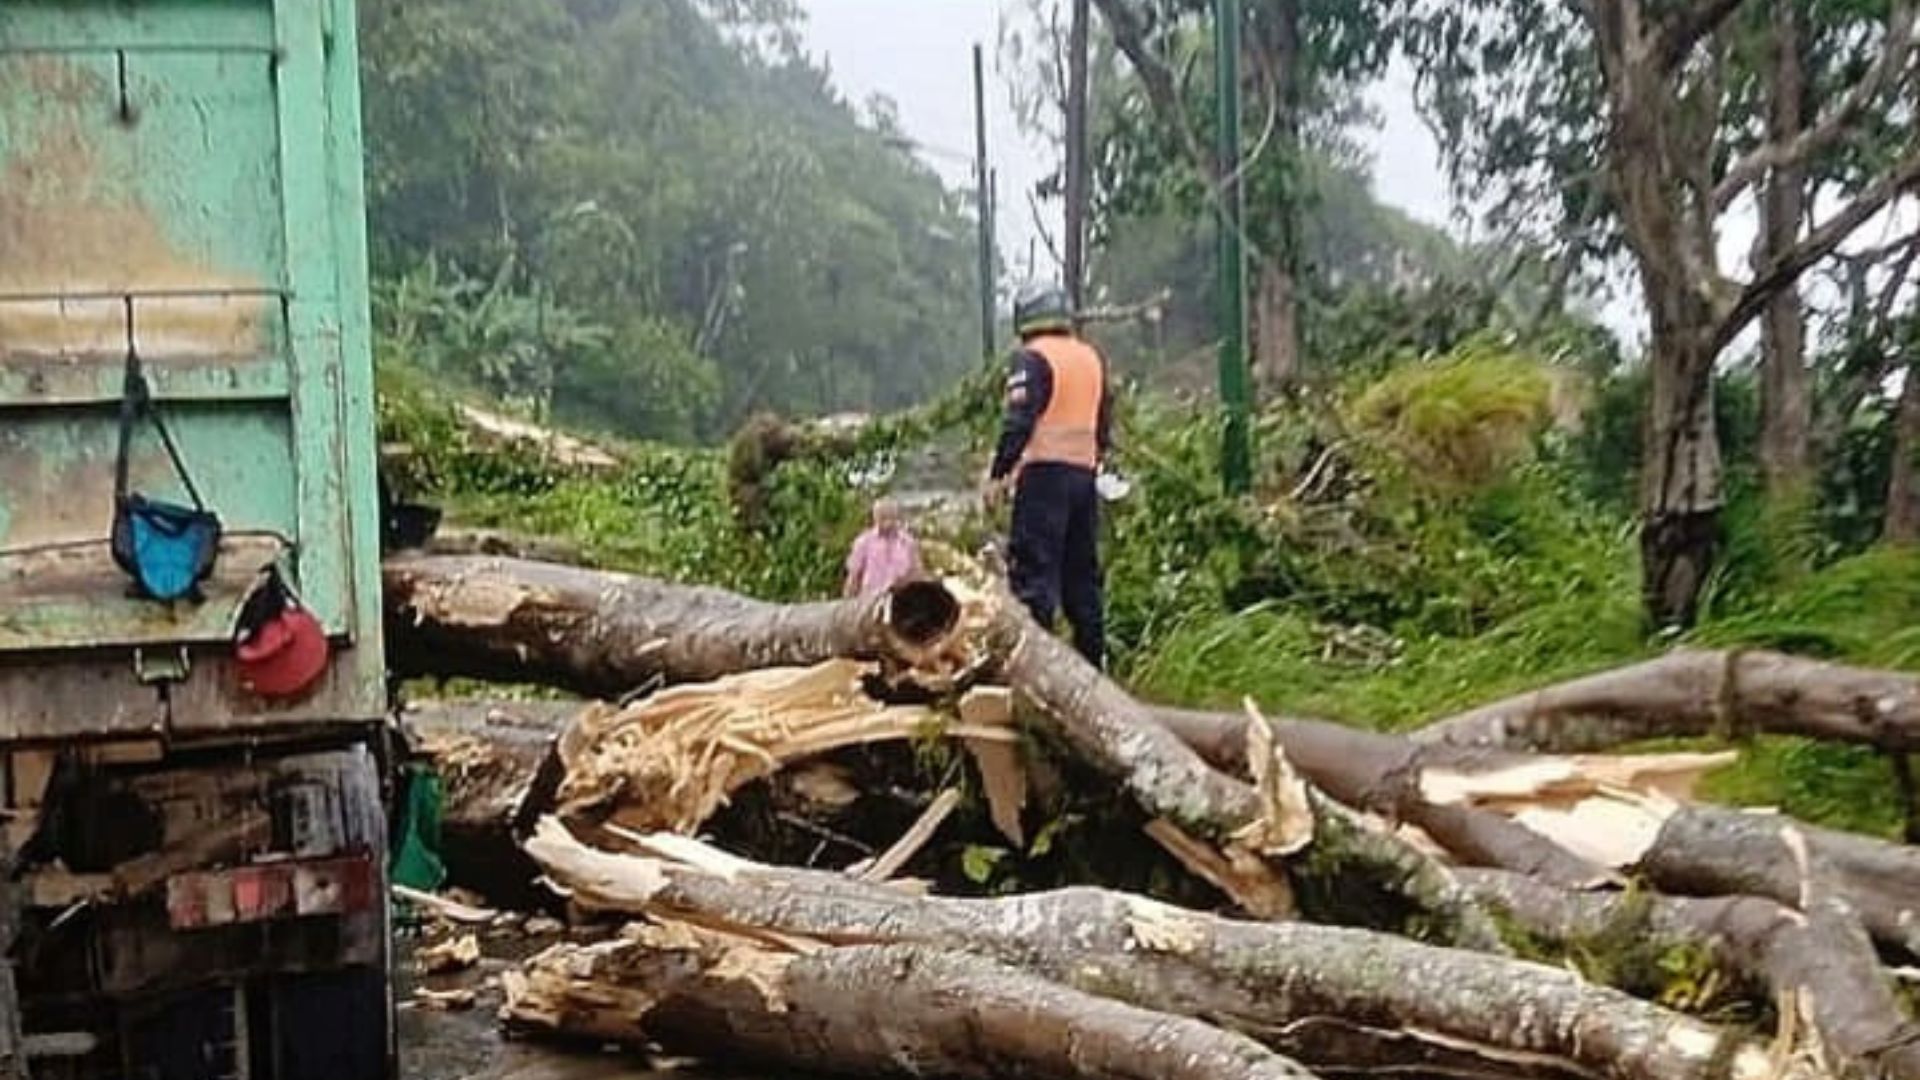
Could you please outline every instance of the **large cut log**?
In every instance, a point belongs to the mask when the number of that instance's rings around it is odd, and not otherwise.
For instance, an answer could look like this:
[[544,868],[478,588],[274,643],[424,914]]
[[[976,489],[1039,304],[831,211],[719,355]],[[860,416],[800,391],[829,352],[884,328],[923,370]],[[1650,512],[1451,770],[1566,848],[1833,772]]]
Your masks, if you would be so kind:
[[621,939],[587,946],[558,945],[507,978],[506,1019],[518,1026],[751,1065],[862,1076],[1031,1077],[1037,1080],[1312,1080],[1312,1074],[1248,1038],[1189,1018],[1157,1013],[1065,988],[981,957],[932,947],[863,946],[796,955],[755,942],[678,925],[637,926]]
[[[1432,1076],[1541,1075],[1636,1080],[1813,1075],[1796,1064],[1776,1073],[1766,1051],[1734,1034],[1583,980],[1565,969],[1416,943],[1390,935],[1306,924],[1243,922],[1176,909],[1143,898],[1084,888],[988,900],[926,898],[825,873],[767,867],[741,860],[678,836],[632,837],[638,854],[615,854],[583,845],[556,822],[546,821],[528,847],[547,873],[582,906],[698,924],[739,934],[826,947],[901,945],[963,949],[1075,987],[1161,1012],[1197,1016],[1258,1038],[1313,1068],[1391,1067],[1424,1058]],[[1349,1034],[1345,1040],[1324,1038],[1330,1027]]]
[[1816,661],[1763,651],[1680,650],[1633,666],[1589,676],[1492,703],[1420,730],[1413,737],[1423,743],[1575,753],[1609,748],[1640,740],[1685,735],[1772,733],[1869,744],[1893,751],[1920,752],[1920,677]]
[[389,664],[397,674],[412,676],[464,676],[498,681],[542,683],[597,697],[618,698],[653,682],[703,681],[760,668],[808,665],[837,657],[930,659],[955,628],[960,611],[950,591],[934,583],[920,583],[862,601],[780,605],[751,600],[723,590],[676,585],[625,575],[505,558],[417,556],[388,559],[383,569]]

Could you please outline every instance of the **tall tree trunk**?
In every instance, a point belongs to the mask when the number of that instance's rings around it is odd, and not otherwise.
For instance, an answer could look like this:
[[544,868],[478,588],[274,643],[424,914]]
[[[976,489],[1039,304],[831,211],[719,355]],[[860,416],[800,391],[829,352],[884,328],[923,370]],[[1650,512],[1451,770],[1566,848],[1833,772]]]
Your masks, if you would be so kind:
[[1253,320],[1254,371],[1260,389],[1267,394],[1291,384],[1299,375],[1299,341],[1295,276],[1285,255],[1259,261],[1256,269]]
[[1722,501],[1721,457],[1713,405],[1713,370],[1726,320],[1726,284],[1718,271],[1713,218],[1694,203],[1692,193],[1711,183],[1704,162],[1711,151],[1711,132],[1680,121],[1681,108],[1661,54],[1646,25],[1633,16],[1639,4],[1597,3],[1585,5],[1609,91],[1607,176],[1637,268],[1649,314],[1649,359],[1653,386],[1643,427],[1641,554],[1643,606],[1649,623],[1661,628],[1691,625],[1719,550]]
[[1271,20],[1261,43],[1275,96],[1274,139],[1285,178],[1279,202],[1271,208],[1274,231],[1272,249],[1255,266],[1252,322],[1254,378],[1264,398],[1293,383],[1301,373],[1299,311],[1299,215],[1304,192],[1301,145],[1299,137],[1302,81],[1300,69],[1300,13],[1298,0],[1280,0],[1272,5]]
[[1068,46],[1068,95],[1066,105],[1065,132],[1066,146],[1064,267],[1066,288],[1074,311],[1079,312],[1085,309],[1086,261],[1085,246],[1088,234],[1089,188],[1088,167],[1089,26],[1090,22],[1089,0],[1073,0]]
[[[1760,462],[1770,497],[1791,500],[1805,498],[1810,480],[1811,379],[1805,360],[1805,320],[1799,289],[1790,283],[1772,297],[1763,315]],[[1780,145],[1789,143],[1802,132],[1805,79],[1800,50],[1798,17],[1794,0],[1776,0],[1774,5],[1774,67],[1770,92],[1769,138]],[[1761,201],[1762,229],[1757,266],[1764,266],[1794,245],[1805,210],[1805,180],[1803,168],[1790,164],[1772,169]]]
[[[1657,315],[1653,337],[1653,387],[1645,429],[1641,547],[1643,604],[1649,621],[1658,627],[1687,627],[1696,620],[1701,596],[1720,550],[1722,494],[1721,455],[1714,413],[1713,353],[1704,333],[1704,318],[1690,325],[1662,327]],[[1688,308],[1705,306],[1682,302],[1674,306]]]
[[1891,544],[1911,545],[1920,542],[1920,478],[1915,475],[1920,469],[1920,361],[1908,365],[1896,416],[1895,435],[1887,494],[1884,539]]

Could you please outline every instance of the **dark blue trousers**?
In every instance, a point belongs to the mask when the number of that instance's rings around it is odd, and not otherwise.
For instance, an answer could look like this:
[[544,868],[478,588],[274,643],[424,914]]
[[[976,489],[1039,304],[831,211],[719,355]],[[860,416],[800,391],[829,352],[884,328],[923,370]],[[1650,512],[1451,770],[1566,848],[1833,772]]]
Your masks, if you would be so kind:
[[1011,589],[1041,625],[1050,629],[1062,609],[1072,627],[1075,648],[1096,667],[1103,667],[1105,650],[1102,584],[1098,553],[1099,500],[1093,470],[1063,464],[1037,463],[1026,466],[1020,475],[1013,503],[1008,569]]

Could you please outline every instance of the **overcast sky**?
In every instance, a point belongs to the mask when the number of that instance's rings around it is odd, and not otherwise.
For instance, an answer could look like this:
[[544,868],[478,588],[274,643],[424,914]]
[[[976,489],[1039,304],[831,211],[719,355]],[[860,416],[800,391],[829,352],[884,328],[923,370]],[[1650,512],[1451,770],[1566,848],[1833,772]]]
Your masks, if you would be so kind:
[[[1025,0],[800,0],[810,15],[805,35],[812,55],[830,65],[835,83],[856,103],[877,92],[895,100],[908,135],[929,147],[922,156],[956,187],[970,184],[973,131],[970,49],[975,41],[987,47],[990,154],[999,173],[1001,248],[1015,274],[1023,272],[1034,228],[1025,193],[1056,167],[1055,150],[1018,132],[1008,93],[1009,72],[1003,70],[996,45],[1003,16]],[[1368,95],[1383,120],[1365,139],[1372,149],[1374,190],[1378,198],[1432,225],[1457,228],[1435,141],[1412,107],[1411,73],[1395,68]],[[1601,302],[1600,317],[1629,343],[1644,340],[1644,318],[1629,274],[1622,268],[1613,275],[1625,287]],[[1756,216],[1749,205],[1741,205],[1722,224],[1722,266],[1743,273]],[[1882,214],[1856,234],[1851,248],[1883,243],[1909,224],[1920,211],[1910,204]],[[1805,281],[1809,297],[1817,300],[1832,292],[1821,282]]]
[[[1017,129],[1008,94],[1009,73],[1003,70],[996,45],[1003,10],[1019,0],[802,0],[809,14],[806,36],[811,53],[830,64],[836,84],[856,103],[877,92],[895,100],[909,135],[932,148],[923,156],[955,185],[969,184],[973,134],[970,48],[975,41],[987,49],[990,156],[1000,173],[1001,239],[1005,256],[1015,268],[1023,267],[1033,226],[1024,193],[1055,167],[1054,150],[1023,137]],[[1396,72],[1375,89],[1374,98],[1386,121],[1374,136],[1376,189],[1381,198],[1430,223],[1443,224],[1451,212],[1434,140],[1413,112],[1407,77]]]
[[[1024,0],[801,0],[809,16],[804,36],[810,53],[830,66],[835,84],[855,103],[877,93],[893,99],[909,136],[928,147],[921,155],[956,187],[970,185],[973,134],[971,48],[976,41],[986,47],[990,157],[999,174],[1001,251],[1016,277],[1023,273],[1036,231],[1025,192],[1056,168],[1056,150],[1019,132],[1009,95],[1010,73],[1004,69],[997,47],[1003,15]],[[1364,135],[1372,156],[1375,196],[1422,221],[1459,232],[1435,140],[1414,109],[1411,73],[1397,66],[1368,93],[1382,124]],[[1639,339],[1644,321],[1630,289],[1601,303],[1600,317],[1627,341]],[[1037,253],[1043,271],[1050,266],[1043,247]]]

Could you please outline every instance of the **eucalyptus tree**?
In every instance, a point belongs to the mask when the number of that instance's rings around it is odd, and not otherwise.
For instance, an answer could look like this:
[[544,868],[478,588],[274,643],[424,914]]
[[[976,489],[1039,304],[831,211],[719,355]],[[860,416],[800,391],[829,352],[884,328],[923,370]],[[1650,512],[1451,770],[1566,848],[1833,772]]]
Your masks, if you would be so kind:
[[[1643,435],[1641,546],[1644,602],[1650,619],[1662,626],[1691,623],[1720,551],[1726,484],[1713,403],[1715,366],[1727,349],[1803,276],[1920,181],[1920,142],[1913,127],[1914,9],[1911,0],[1803,0],[1790,13],[1852,62],[1831,64],[1820,95],[1795,93],[1791,118],[1767,108],[1767,93],[1740,93],[1742,74],[1769,68],[1742,51],[1744,33],[1770,14],[1755,0],[1466,0],[1425,5],[1405,20],[1403,40],[1422,73],[1423,102],[1443,130],[1457,185],[1483,197],[1490,215],[1586,259],[1624,250],[1636,270],[1646,309],[1652,389]],[[1748,268],[1731,267],[1723,249],[1731,224],[1749,216],[1769,183],[1780,193]],[[1795,171],[1813,168],[1826,180],[1814,198],[1790,199],[1780,186],[1799,187]]]

